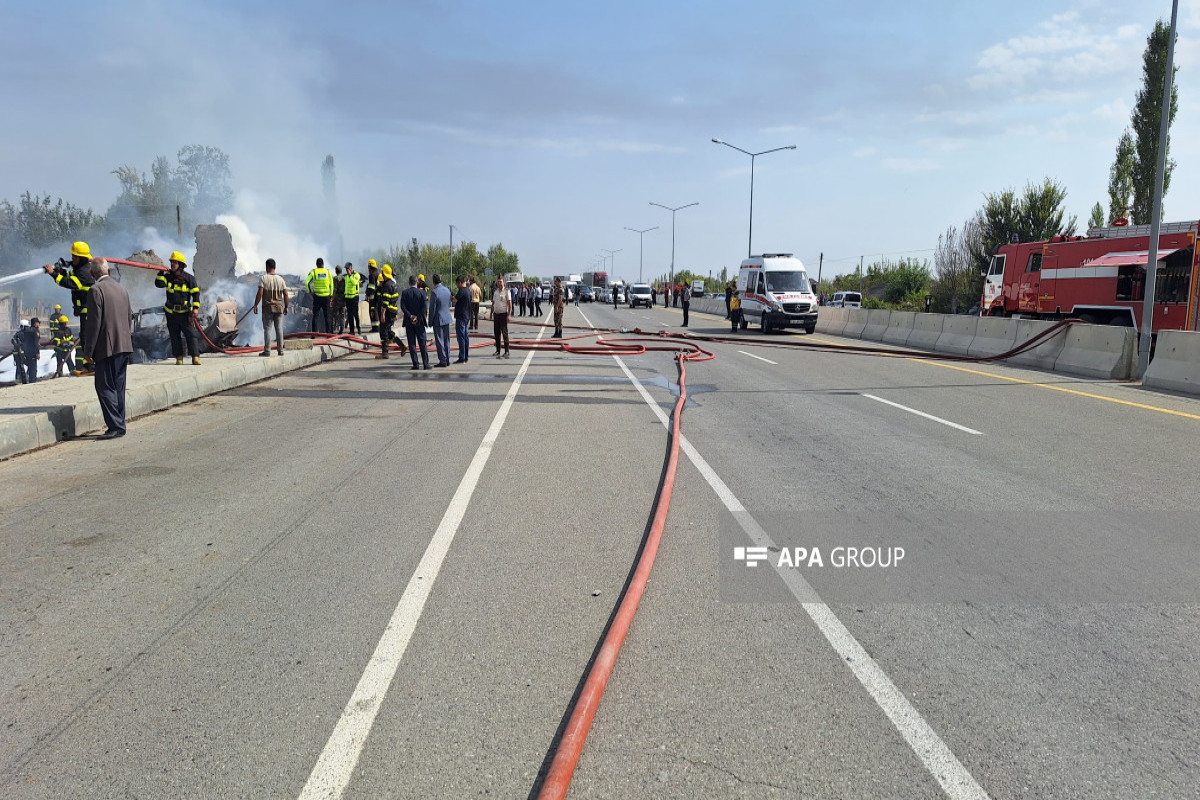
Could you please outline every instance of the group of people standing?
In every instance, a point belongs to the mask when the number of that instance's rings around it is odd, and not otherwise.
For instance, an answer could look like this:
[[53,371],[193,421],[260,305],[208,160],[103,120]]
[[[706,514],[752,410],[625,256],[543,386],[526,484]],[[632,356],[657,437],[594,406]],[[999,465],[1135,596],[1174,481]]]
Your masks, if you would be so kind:
[[440,274],[433,274],[431,288],[425,284],[424,275],[408,276],[408,288],[401,293],[398,289],[391,266],[386,263],[380,273],[380,280],[375,293],[378,304],[382,358],[389,358],[390,345],[395,339],[393,327],[399,318],[405,329],[407,347],[400,343],[401,356],[407,351],[411,358],[413,370],[431,368],[425,330],[432,327],[437,360],[433,367],[441,368],[450,367],[450,326],[455,326],[459,357],[454,363],[466,363],[469,359],[469,331],[472,320],[472,308],[477,309],[467,276],[459,277],[454,295],[443,283]]

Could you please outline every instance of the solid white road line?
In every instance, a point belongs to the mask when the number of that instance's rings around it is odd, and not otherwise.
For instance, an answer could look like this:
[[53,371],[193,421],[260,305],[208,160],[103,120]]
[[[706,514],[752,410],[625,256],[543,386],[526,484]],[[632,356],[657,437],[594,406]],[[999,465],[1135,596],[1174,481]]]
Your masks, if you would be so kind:
[[974,435],[984,435],[981,432],[935,416],[926,413],[867,393],[860,393],[862,396],[893,407],[965,432]]
[[746,351],[739,350],[736,351],[744,355],[748,356],[773,365],[777,365],[777,362],[755,355]]
[[[409,582],[370,660],[300,795],[301,800],[328,800],[341,797],[351,779],[363,747],[415,629],[470,500],[521,385],[535,351],[530,350],[454,494],[444,515]],[[545,326],[539,330],[537,340],[541,339],[546,330]]]
[[[951,800],[988,800],[988,795],[878,664],[865,650],[798,571],[778,566],[777,572],[827,640],[873,698]],[[755,545],[778,549],[774,542],[685,436],[681,436],[679,445]],[[612,356],[665,427],[670,428],[669,416],[653,398],[619,356]]]

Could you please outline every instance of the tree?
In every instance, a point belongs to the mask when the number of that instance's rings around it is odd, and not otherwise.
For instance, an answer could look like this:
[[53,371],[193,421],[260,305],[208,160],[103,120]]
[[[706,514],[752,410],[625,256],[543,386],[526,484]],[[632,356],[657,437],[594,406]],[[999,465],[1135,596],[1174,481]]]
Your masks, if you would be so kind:
[[[1143,86],[1137,95],[1131,121],[1136,144],[1136,158],[1133,172],[1132,221],[1138,224],[1148,224],[1151,219],[1155,176],[1157,167],[1159,130],[1162,118],[1162,98],[1166,75],[1167,50],[1172,32],[1168,23],[1160,19],[1148,38],[1143,58]],[[1168,130],[1174,119],[1178,108],[1177,92],[1173,81],[1168,118]],[[1169,188],[1170,179],[1175,163],[1168,157],[1165,162],[1163,189],[1164,198]],[[1170,151],[1169,135],[1165,146],[1168,155]]]
[[217,215],[230,211],[234,195],[228,183],[231,178],[229,158],[218,148],[190,144],[179,151],[176,165],[172,167],[166,157],[160,156],[152,163],[149,177],[132,165],[123,165],[112,171],[121,185],[121,193],[107,212],[112,224],[127,228],[150,226],[166,229],[175,227],[177,205],[184,229],[191,230],[197,223],[213,221]]
[[78,207],[59,198],[44,197],[25,191],[16,205],[6,201],[0,202],[0,265],[6,266],[24,263],[36,251],[71,241],[93,239],[105,230],[106,219],[92,210]]
[[1041,184],[1028,183],[1020,197],[1011,188],[995,194],[985,195],[985,204],[981,213],[979,241],[974,255],[977,271],[986,270],[990,258],[996,247],[1011,241],[1014,236],[1024,242],[1047,240],[1056,235],[1074,235],[1077,219],[1073,216],[1066,220],[1063,207],[1067,194],[1064,187],[1047,177]]
[[1088,225],[1089,229],[1101,228],[1105,226],[1105,218],[1103,206],[1098,201],[1092,209],[1089,219]]
[[932,277],[927,262],[920,262],[915,259],[901,259],[887,270],[885,278],[884,301],[893,304],[912,305],[915,298],[920,298],[917,302],[923,309],[923,297]]
[[976,217],[966,220],[961,229],[951,226],[940,236],[934,256],[935,279],[930,286],[933,310],[939,313],[950,313],[955,307],[953,300],[958,298],[958,308],[965,311],[982,295],[982,280],[973,255],[978,246],[981,217],[977,212]]
[[1118,143],[1113,165],[1110,169],[1108,191],[1110,200],[1108,220],[1110,224],[1118,218],[1127,216],[1130,209],[1134,190],[1134,175],[1136,167],[1136,152],[1133,137],[1128,127],[1123,133]]

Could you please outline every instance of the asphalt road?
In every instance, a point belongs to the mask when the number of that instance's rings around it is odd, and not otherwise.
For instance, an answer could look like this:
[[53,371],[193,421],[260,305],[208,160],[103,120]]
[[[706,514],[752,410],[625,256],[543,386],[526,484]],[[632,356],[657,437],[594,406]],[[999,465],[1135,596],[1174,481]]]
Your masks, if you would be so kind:
[[[195,797],[529,797],[639,549],[662,470],[667,436],[656,409],[670,411],[677,374],[670,355],[589,356],[545,353],[494,360],[484,347],[464,367],[412,372],[405,361],[343,359],[142,418],[117,442],[72,441],[0,464],[5,496],[0,542],[0,795],[8,798]],[[865,357],[776,346],[809,338],[749,330],[688,371],[687,442],[655,571],[586,743],[569,797],[1073,798],[1194,796],[1200,781],[1200,547],[1195,539],[1200,401],[1007,367]],[[680,311],[594,305],[568,310],[567,324],[678,329]],[[847,550],[903,558],[887,568],[837,565]],[[695,314],[691,332],[727,334],[721,319]],[[768,547],[756,568],[734,558],[734,547]],[[822,562],[777,566],[799,549]]]

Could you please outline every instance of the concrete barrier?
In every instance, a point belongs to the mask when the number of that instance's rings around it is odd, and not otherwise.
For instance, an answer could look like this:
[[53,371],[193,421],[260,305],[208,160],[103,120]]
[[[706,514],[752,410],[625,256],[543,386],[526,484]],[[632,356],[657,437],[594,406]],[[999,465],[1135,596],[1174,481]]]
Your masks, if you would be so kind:
[[819,309],[817,328],[819,332],[829,335],[841,335],[847,323],[847,310],[843,308],[831,307],[823,307]]
[[[1067,328],[1063,328],[1057,333],[1043,340],[1035,347],[1005,361],[1010,364],[1052,370],[1057,359],[1065,345]],[[1022,319],[1017,321],[1016,339],[1014,346],[1019,346],[1025,342],[1051,328],[1058,323],[1047,321]]]
[[974,337],[968,348],[967,354],[973,357],[985,357],[997,355],[1012,349],[1016,340],[1017,325],[1019,320],[996,317],[982,317],[978,319]]
[[1055,371],[1105,379],[1130,380],[1135,362],[1135,352],[1136,337],[1134,329],[1102,325],[1075,324],[1068,329],[1063,348],[1053,365]]
[[915,312],[892,311],[886,328],[882,338],[882,342],[902,347],[906,346],[907,341],[913,330],[916,314]]
[[867,319],[867,310],[859,308],[853,308],[849,309],[843,309],[846,314],[846,324],[841,335],[852,338],[861,338]]
[[862,333],[861,338],[874,341],[882,341],[883,336],[887,329],[890,316],[893,312],[886,309],[869,309],[866,315],[866,322]]
[[1143,378],[1143,386],[1191,394],[1200,395],[1200,332],[1182,331],[1163,331],[1158,334],[1154,357]]
[[967,355],[973,341],[980,318],[972,316],[949,316],[944,319],[942,331],[937,340],[934,349],[941,352]]
[[936,349],[937,340],[942,335],[944,320],[948,318],[941,314],[917,313],[914,318],[913,327],[906,342],[905,346],[909,348],[916,348],[932,350]]

